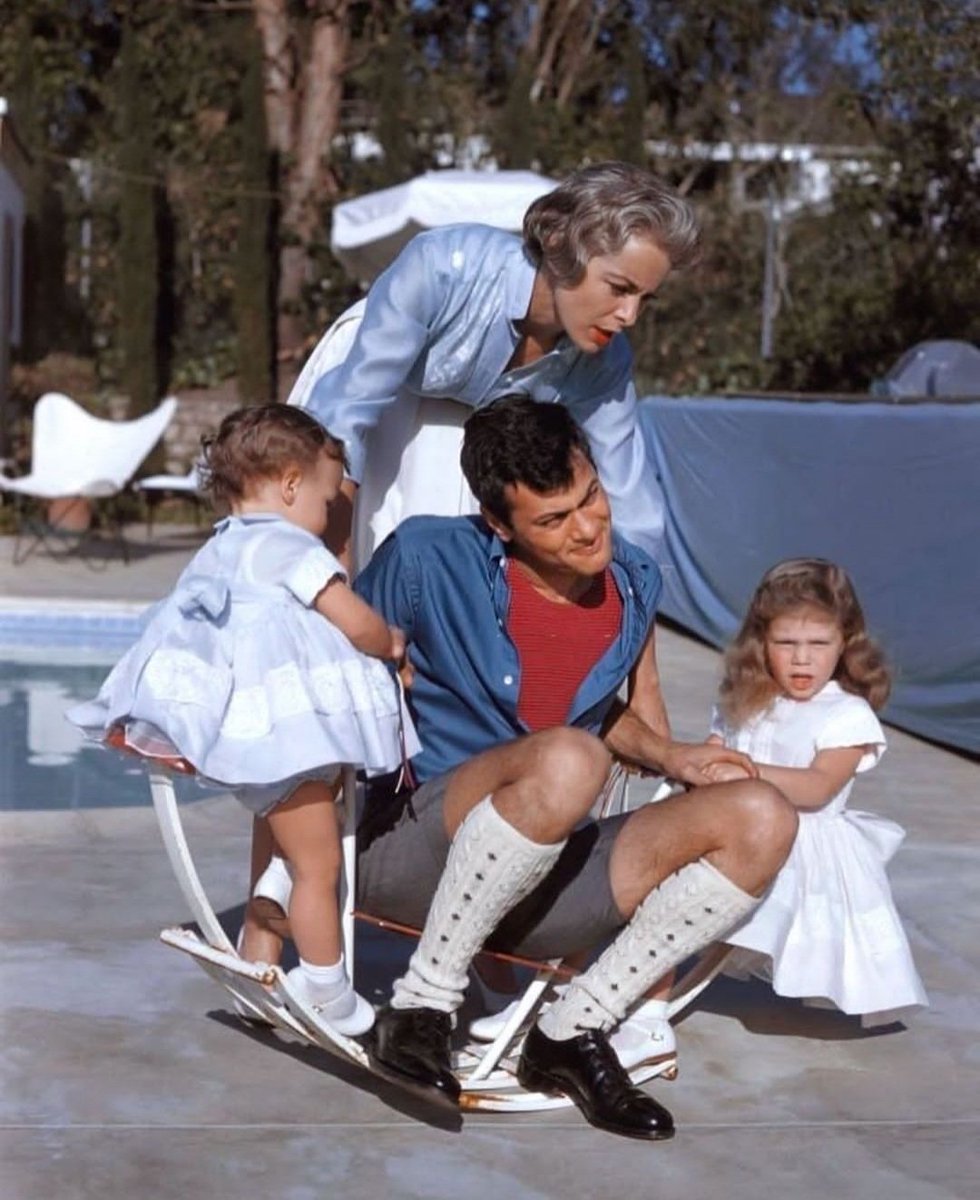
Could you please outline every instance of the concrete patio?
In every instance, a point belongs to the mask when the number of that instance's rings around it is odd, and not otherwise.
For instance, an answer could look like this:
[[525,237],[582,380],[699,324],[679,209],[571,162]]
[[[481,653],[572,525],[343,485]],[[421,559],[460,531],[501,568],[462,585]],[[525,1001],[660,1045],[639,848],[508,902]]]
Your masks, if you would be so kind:
[[[393,1090],[327,1056],[246,1030],[228,1011],[222,991],[189,962],[155,940],[158,929],[187,919],[149,807],[45,813],[0,812],[3,1054],[0,1124],[0,1200],[153,1200],[353,1197],[440,1200],[606,1196],[741,1200],[767,1195],[805,1200],[972,1200],[980,1178],[980,845],[977,830],[980,769],[966,757],[892,729],[882,766],[858,782],[853,805],[895,818],[909,831],[890,875],[932,1005],[910,1027],[867,1033],[852,1019],[775,998],[762,984],[718,980],[679,1025],[681,1077],[650,1088],[674,1112],[679,1132],[672,1142],[653,1145],[613,1138],[591,1129],[574,1110],[519,1116],[482,1115],[441,1126]],[[14,569],[10,539],[0,539],[0,595],[28,600],[152,600],[171,584],[201,535],[163,526],[150,542],[141,527],[132,530],[134,561],[100,570],[39,556]],[[244,891],[249,822],[232,800],[218,797],[186,806],[186,826],[212,899],[234,925]],[[718,654],[675,629],[663,628],[659,642],[662,675],[677,737],[701,739],[716,679]],[[367,993],[379,1001],[407,943],[367,931],[358,946]]]

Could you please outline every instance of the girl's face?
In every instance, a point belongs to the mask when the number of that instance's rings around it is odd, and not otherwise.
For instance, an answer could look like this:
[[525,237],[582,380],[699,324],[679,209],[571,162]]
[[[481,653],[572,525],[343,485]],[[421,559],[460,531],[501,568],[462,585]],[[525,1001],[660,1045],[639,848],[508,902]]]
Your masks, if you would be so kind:
[[837,621],[824,610],[809,606],[803,606],[775,617],[769,624],[765,638],[766,659],[770,673],[782,693],[789,698],[800,701],[809,700],[821,690],[833,676],[843,649],[843,637]]
[[312,467],[290,468],[282,481],[283,495],[287,505],[287,517],[291,522],[321,538],[327,529],[329,505],[336,499],[343,476],[343,464],[323,449]]
[[645,301],[655,293],[669,272],[671,263],[666,254],[650,239],[633,236],[614,254],[596,256],[589,260],[583,278],[573,287],[556,285],[553,290],[554,313],[559,325],[576,347],[589,353],[596,353],[607,345],[615,334],[634,325]]

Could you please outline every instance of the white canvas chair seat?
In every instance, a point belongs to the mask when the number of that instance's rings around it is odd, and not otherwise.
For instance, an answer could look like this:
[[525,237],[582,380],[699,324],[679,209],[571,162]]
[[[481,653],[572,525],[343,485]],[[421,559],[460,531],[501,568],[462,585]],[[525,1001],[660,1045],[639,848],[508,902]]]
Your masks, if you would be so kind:
[[163,491],[178,493],[185,493],[189,495],[198,494],[200,490],[200,476],[198,467],[195,463],[185,475],[171,474],[158,474],[145,477],[137,481],[134,486],[137,490],[146,492]]
[[194,508],[195,523],[199,523],[203,499],[201,488],[200,468],[198,463],[194,463],[185,475],[164,473],[147,476],[135,482],[134,489],[146,501],[147,529],[148,534],[152,533],[153,521],[156,506],[166,498],[182,499],[191,503]]
[[[41,396],[34,407],[30,474],[14,478],[0,472],[0,489],[22,498],[40,502],[76,497],[94,500],[112,500],[120,495],[172,420],[178,403],[175,397],[167,397],[150,413],[130,421],[112,421],[93,416],[66,395],[51,392]],[[35,539],[24,552],[20,546],[20,521],[14,561],[20,563],[42,543],[53,549],[50,537],[57,532],[41,521],[33,522],[24,519]],[[113,521],[124,555],[128,558],[118,519]],[[68,547],[68,552],[81,549],[85,538],[74,534],[75,545]]]
[[[150,772],[149,781],[155,811],[174,874],[201,934],[185,928],[166,929],[160,935],[163,942],[191,956],[203,970],[231,994],[239,1013],[266,1023],[275,1030],[295,1036],[370,1070],[363,1044],[325,1027],[290,986],[284,972],[276,966],[242,960],[214,913],[198,875],[184,833],[171,775],[157,763]],[[499,1111],[536,1111],[564,1107],[572,1103],[567,1097],[528,1092],[518,1084],[516,1073],[524,1032],[556,976],[570,974],[556,962],[541,963],[506,955],[494,956],[532,968],[535,974],[503,1030],[490,1045],[470,1040],[454,1053],[454,1067],[461,1081],[460,1107],[464,1110]],[[355,970],[354,915],[381,927],[415,935],[419,932],[382,919],[354,913],[355,844],[357,787],[354,770],[345,768],[340,799],[344,814],[342,845],[343,870],[341,903],[344,954],[353,979]],[[669,1008],[671,1018],[681,1013],[718,973],[728,952],[724,946],[706,954],[675,985]],[[634,1083],[641,1084],[658,1075],[673,1078],[677,1074],[676,1059],[639,1065],[629,1073]],[[608,790],[607,812],[626,801],[625,779],[616,779]]]

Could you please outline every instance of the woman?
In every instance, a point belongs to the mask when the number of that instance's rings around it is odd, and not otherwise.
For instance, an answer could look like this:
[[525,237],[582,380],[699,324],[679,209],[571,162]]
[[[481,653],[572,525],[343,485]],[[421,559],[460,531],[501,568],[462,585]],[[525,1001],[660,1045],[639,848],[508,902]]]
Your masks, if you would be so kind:
[[451,515],[474,510],[457,459],[466,412],[506,392],[525,391],[537,400],[563,402],[587,432],[619,532],[657,556],[663,529],[663,500],[637,425],[631,351],[624,335],[671,269],[687,266],[698,256],[699,231],[692,207],[651,174],[629,164],[610,162],[584,168],[529,206],[522,239],[492,227],[473,224],[445,226],[416,236],[373,285],[366,299],[347,312],[323,338],[294,387],[290,402],[302,404],[345,443],[351,465],[344,491],[352,498],[360,485],[356,559],[363,564],[373,548],[403,517],[421,512]]

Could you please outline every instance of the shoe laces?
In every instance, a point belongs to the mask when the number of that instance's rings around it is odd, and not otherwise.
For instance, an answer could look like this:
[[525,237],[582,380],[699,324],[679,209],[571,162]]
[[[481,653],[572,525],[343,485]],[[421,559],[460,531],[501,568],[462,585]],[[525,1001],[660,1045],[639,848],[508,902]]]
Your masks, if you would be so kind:
[[420,1008],[402,1011],[411,1013],[407,1020],[413,1034],[420,1043],[430,1047],[444,1049],[451,1032],[451,1019],[449,1015],[438,1010]]

